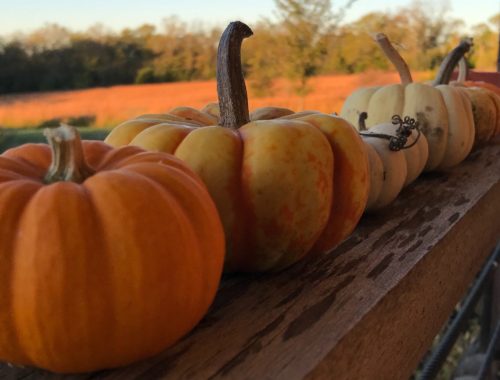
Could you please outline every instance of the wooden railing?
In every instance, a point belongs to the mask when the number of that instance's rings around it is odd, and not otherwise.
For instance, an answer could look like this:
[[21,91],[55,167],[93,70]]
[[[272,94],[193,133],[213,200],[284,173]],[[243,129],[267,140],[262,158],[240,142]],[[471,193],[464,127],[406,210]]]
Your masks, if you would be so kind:
[[[140,379],[205,379],[214,378],[249,379],[291,379],[314,378],[339,379],[407,379],[416,367],[500,237],[500,141],[473,152],[462,164],[446,173],[425,174],[403,191],[394,204],[376,215],[365,215],[353,235],[331,253],[308,259],[280,273],[255,275],[232,275],[224,278],[215,302],[207,316],[190,334],[172,348],[150,359],[124,368],[68,378]],[[39,370],[12,367],[5,364],[0,367],[0,379],[50,379],[59,377]]]

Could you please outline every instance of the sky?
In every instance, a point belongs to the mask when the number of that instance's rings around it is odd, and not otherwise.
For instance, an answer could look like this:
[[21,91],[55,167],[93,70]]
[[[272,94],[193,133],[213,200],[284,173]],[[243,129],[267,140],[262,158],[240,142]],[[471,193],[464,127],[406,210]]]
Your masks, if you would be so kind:
[[[127,27],[133,28],[145,23],[160,25],[163,18],[174,15],[191,24],[201,24],[209,27],[217,25],[224,26],[230,21],[240,20],[250,25],[263,17],[273,18],[275,7],[273,0],[248,0],[244,1],[224,0],[70,0],[0,0],[0,35],[4,36],[19,32],[28,33],[48,23],[55,23],[67,27],[73,31],[83,31],[99,22],[112,30],[119,31]],[[439,4],[444,1],[450,8],[449,16],[464,20],[469,27],[478,23],[485,22],[492,16],[500,11],[500,0],[421,0],[430,4]],[[346,21],[352,21],[371,11],[383,11],[396,9],[401,6],[410,4],[412,0],[357,0],[346,16]],[[331,4],[339,6],[345,4],[347,0],[333,0]]]

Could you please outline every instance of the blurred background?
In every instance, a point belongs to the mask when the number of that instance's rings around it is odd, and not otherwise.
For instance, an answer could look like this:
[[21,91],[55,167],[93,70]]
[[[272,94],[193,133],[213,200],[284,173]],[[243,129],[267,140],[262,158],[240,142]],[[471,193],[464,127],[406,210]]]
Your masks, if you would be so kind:
[[2,18],[0,25],[0,128],[36,128],[55,125],[62,121],[82,127],[110,128],[127,119],[143,113],[160,113],[181,105],[199,107],[216,100],[215,69],[218,40],[228,21],[241,20],[253,29],[255,35],[244,42],[242,58],[252,108],[265,105],[285,106],[296,110],[315,109],[325,112],[339,111],[344,99],[356,88],[399,81],[398,75],[372,39],[373,32],[385,32],[409,64],[415,80],[424,81],[432,78],[445,55],[464,37],[474,37],[474,48],[468,56],[469,65],[477,70],[496,71],[499,44],[500,4],[499,0],[464,1],[376,0],[311,0],[254,0],[250,2],[185,0],[175,1],[88,0],[83,2],[57,0],[1,2]]

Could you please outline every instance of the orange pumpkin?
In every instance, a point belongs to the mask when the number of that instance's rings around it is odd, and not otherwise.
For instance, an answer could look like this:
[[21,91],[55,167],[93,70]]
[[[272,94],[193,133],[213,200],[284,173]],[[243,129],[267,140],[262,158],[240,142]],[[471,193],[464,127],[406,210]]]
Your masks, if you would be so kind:
[[[476,134],[478,143],[488,142],[493,137],[500,135],[500,87],[488,82],[467,80],[469,70],[465,59],[463,56],[459,62],[459,71],[457,80],[450,83],[456,86],[463,87],[463,90],[469,98],[473,105],[474,117],[476,124]],[[500,73],[489,73],[483,72],[483,74],[496,74],[500,77]]]
[[[250,28],[241,22],[230,23],[219,43],[217,77],[220,111],[214,103],[199,112],[190,108],[189,119],[182,122],[167,122],[145,128],[140,132],[129,133],[131,129],[123,125],[116,127],[105,141],[116,147],[128,143],[147,149],[172,153],[187,163],[205,182],[216,204],[224,226],[226,239],[226,269],[230,271],[255,271],[276,270],[292,264],[313,251],[329,251],[352,232],[364,210],[368,194],[368,163],[362,140],[352,126],[341,118],[319,113],[290,114],[287,110],[264,112],[254,115],[256,119],[284,116],[276,119],[250,121],[245,84],[241,70],[240,50],[243,39],[253,34]],[[220,126],[193,126],[194,115],[200,112],[215,117],[220,117]]]
[[31,365],[57,372],[80,372],[120,366],[156,354],[172,344],[194,327],[206,312],[216,293],[223,265],[224,243],[222,227],[215,207],[205,187],[198,177],[179,160],[167,154],[146,152],[136,147],[115,149],[99,141],[81,143],[76,130],[68,126],[47,132],[53,153],[51,164],[51,148],[44,144],[29,144],[6,151],[0,158],[0,213],[2,217],[0,228],[0,326],[0,360],[18,364]]
[[[500,97],[500,87],[497,86],[500,85],[500,72],[484,72],[470,71],[464,57],[459,62],[459,69],[458,74],[456,77],[456,82],[450,82],[470,87],[482,87],[494,92]],[[474,79],[472,77],[481,78],[483,80]]]
[[[494,92],[484,87],[472,86],[474,87],[464,85],[463,80],[466,75],[464,71],[466,67],[462,62],[461,67],[461,75],[460,80],[451,84],[457,90],[468,98],[471,107],[474,124],[474,146],[482,145],[490,141],[500,130],[500,97]],[[454,49],[447,55],[441,64],[439,71],[434,81],[435,85],[447,85],[451,79],[454,67],[462,61],[465,51],[459,47],[464,46],[468,49],[473,45],[471,40],[465,39]]]

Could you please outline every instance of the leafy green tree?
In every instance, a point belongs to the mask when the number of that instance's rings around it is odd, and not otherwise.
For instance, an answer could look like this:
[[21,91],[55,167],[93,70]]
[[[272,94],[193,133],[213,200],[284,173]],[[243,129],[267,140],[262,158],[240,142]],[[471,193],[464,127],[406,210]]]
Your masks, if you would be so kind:
[[68,29],[57,24],[48,24],[34,31],[24,38],[23,44],[26,50],[31,54],[44,51],[60,49],[67,47],[71,44],[71,33]]
[[145,66],[147,67],[142,67],[137,73],[134,83],[139,84],[149,83],[153,83],[157,82],[157,79],[154,72],[154,68],[153,68],[149,66]]
[[278,33],[269,20],[264,20],[259,23],[253,28],[254,36],[243,44],[243,51],[242,53],[244,65],[248,70],[252,94],[258,97],[265,96],[273,95],[273,84],[274,78],[280,75],[278,61],[277,57],[282,56],[283,52],[281,50],[283,35]]
[[275,0],[280,27],[284,33],[285,51],[284,60],[281,62],[286,76],[293,81],[296,93],[301,96],[305,96],[310,90],[307,82],[309,78],[317,73],[322,61],[326,54],[325,43],[325,37],[332,25],[333,16],[331,10],[331,0]]
[[363,71],[371,68],[394,70],[371,37],[374,33],[381,32],[385,33],[400,52],[413,70],[425,70],[434,69],[439,66],[444,56],[457,44],[461,37],[459,32],[464,23],[447,16],[447,8],[443,7],[439,9],[417,1],[408,6],[388,12],[376,12],[365,15],[353,22],[342,27],[335,33],[330,36],[328,47],[328,58],[324,67],[325,72],[347,72],[351,73]]
[[5,93],[29,91],[33,85],[33,78],[30,74],[30,69],[31,69],[28,55],[21,44],[21,43],[14,41],[0,46],[0,67],[2,68],[0,71],[0,93]]
[[[427,70],[437,67],[446,53],[460,40],[463,22],[449,18],[447,7],[416,0],[408,6],[385,12],[374,12],[349,23],[342,22],[346,13],[355,0],[345,0],[344,5],[333,8],[329,0],[275,0],[277,17],[272,21],[264,19],[252,26],[256,35],[243,44],[243,69],[248,76],[252,95],[272,95],[274,78],[281,76],[290,79],[296,93],[304,97],[310,91],[308,79],[317,74],[345,72],[353,73],[371,69],[393,69],[372,39],[371,33],[385,32],[414,70]],[[175,17],[169,17],[160,28],[148,24],[115,32],[98,23],[84,32],[73,32],[62,26],[49,24],[27,35],[18,35],[14,38],[0,39],[0,93],[79,88],[119,84],[214,79],[217,48],[222,29],[189,25]],[[500,13],[473,29],[474,49],[470,55],[472,65],[483,68],[492,68],[497,61],[499,44],[498,29]]]
[[405,44],[408,51],[413,52],[409,60],[409,64],[416,69],[424,70],[437,68],[447,54],[456,44],[460,38],[459,33],[460,28],[465,24],[462,21],[454,19],[449,16],[449,4],[443,2],[431,3],[420,0],[414,0],[410,6],[400,9],[401,13],[405,14],[408,20],[408,28],[410,32],[405,39]]
[[401,41],[408,32],[407,24],[407,20],[404,16],[400,15],[393,16],[389,14],[380,12],[374,12],[363,16],[359,19],[338,29],[337,33],[331,34],[328,38],[328,56],[322,71],[326,73],[339,72],[354,73],[364,71],[368,69],[377,69],[386,70],[392,68],[383,54],[381,50],[373,40],[372,36],[378,32],[382,32],[388,35],[392,42]]
[[485,70],[495,70],[495,68],[498,63],[498,55],[500,47],[499,27],[497,23],[500,18],[500,13],[490,19],[488,23],[483,23],[473,26],[473,38],[474,44],[470,60],[471,65]]

